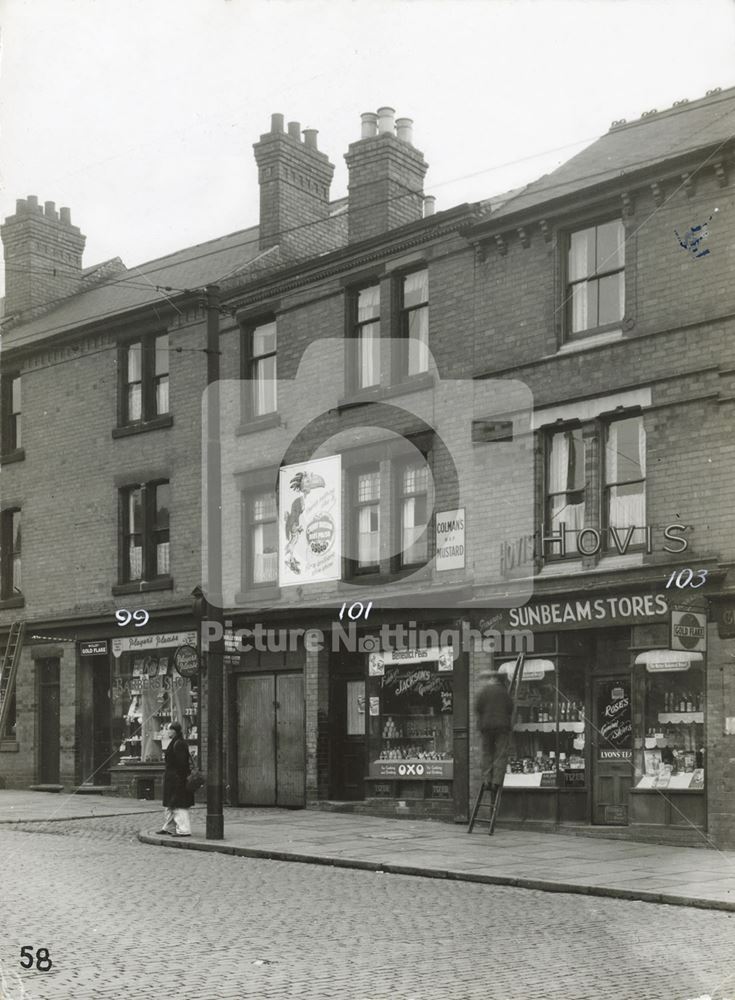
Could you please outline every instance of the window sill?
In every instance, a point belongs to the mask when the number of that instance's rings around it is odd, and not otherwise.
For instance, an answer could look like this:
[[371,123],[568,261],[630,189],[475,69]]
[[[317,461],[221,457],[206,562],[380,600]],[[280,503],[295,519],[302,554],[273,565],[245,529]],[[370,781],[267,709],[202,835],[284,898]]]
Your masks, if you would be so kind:
[[613,329],[604,331],[592,331],[576,339],[567,341],[558,348],[558,354],[570,353],[608,344],[623,339],[623,331],[619,326]]
[[17,608],[25,607],[25,599],[23,595],[20,595],[0,600],[0,610],[3,610]]
[[356,391],[355,395],[338,401],[337,408],[338,412],[374,402],[380,402],[387,399],[433,388],[436,380],[433,374],[429,372],[410,377],[404,381],[385,386],[374,387],[369,390],[362,390]]
[[173,581],[172,577],[168,576],[148,581],[135,581],[127,583],[112,585],[111,592],[113,596],[141,593],[145,593],[157,591],[173,590]]
[[15,753],[19,752],[19,743],[11,739],[7,740],[3,739],[4,740],[0,740],[0,753]]
[[238,426],[235,431],[236,435],[241,436],[256,433],[273,428],[277,427],[281,425],[281,416],[279,412],[275,412],[261,417],[254,417]]
[[115,427],[111,430],[113,439],[120,438],[155,430],[171,427],[173,424],[173,416],[170,414],[166,414],[154,418],[150,420],[138,423]]
[[16,462],[23,461],[25,458],[25,452],[24,448],[18,448],[1,456],[0,457],[0,465],[4,466]]

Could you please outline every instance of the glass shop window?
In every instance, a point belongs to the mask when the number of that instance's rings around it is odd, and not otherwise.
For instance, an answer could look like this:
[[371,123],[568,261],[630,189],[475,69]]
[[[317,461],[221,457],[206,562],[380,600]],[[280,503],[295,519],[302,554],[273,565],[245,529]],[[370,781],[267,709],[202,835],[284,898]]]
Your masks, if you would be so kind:
[[125,652],[113,660],[112,691],[112,722],[114,746],[119,752],[118,764],[161,763],[168,741],[165,730],[170,721],[179,721],[193,757],[197,755],[198,731],[198,689],[195,680],[181,677],[173,666],[173,649],[146,654]]
[[705,675],[701,654],[663,650],[655,650],[637,656],[637,669],[643,671],[644,723],[642,747],[636,747],[637,788],[698,790],[704,788],[705,768],[704,714],[705,708]]

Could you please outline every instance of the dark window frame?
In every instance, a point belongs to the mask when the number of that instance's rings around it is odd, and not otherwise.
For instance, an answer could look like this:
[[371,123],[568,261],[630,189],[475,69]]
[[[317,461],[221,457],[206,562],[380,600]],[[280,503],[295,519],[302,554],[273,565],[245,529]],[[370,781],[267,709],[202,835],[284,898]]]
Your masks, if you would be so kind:
[[[271,590],[278,587],[279,576],[278,569],[279,541],[278,499],[275,485],[270,487],[264,483],[241,492],[241,506],[243,529],[242,533],[243,551],[243,588],[245,592],[252,591]],[[255,548],[253,542],[253,533],[258,524],[276,524],[276,570],[274,579],[263,581],[255,582]],[[275,504],[275,513],[273,517],[264,518],[256,521],[254,510],[256,500],[266,495],[272,496]]]
[[[381,522],[381,505],[383,494],[383,478],[380,462],[368,462],[350,466],[348,470],[348,484],[349,516],[348,521],[351,545],[354,556],[346,558],[349,577],[366,576],[380,574],[382,569],[381,548],[382,527]],[[359,501],[359,477],[369,473],[377,473],[379,494],[377,502],[378,512],[378,562],[361,566],[359,562],[359,511],[364,507],[375,506],[376,500],[364,501]]]
[[[17,371],[2,373],[2,439],[0,443],[0,452],[4,456],[20,451],[22,447],[22,390],[21,373]],[[21,409],[14,410],[13,389],[17,381],[21,395]]]
[[417,305],[406,307],[404,285],[405,281],[413,275],[425,271],[427,278],[427,288],[429,281],[429,269],[428,262],[424,262],[408,270],[402,271],[395,275],[394,291],[394,300],[397,319],[396,324],[397,332],[400,343],[400,356],[397,360],[398,364],[399,381],[424,378],[430,371],[428,360],[426,369],[409,374],[409,327],[411,314],[423,309],[427,312],[427,343],[426,348],[430,358],[430,288],[425,300]]
[[[610,545],[610,488],[642,483],[644,500],[647,508],[648,502],[646,487],[648,475],[638,478],[617,480],[613,482],[607,480],[607,452],[610,429],[614,424],[633,419],[640,420],[644,434],[644,458],[647,449],[648,439],[643,415],[639,408],[604,417],[599,420],[600,462],[600,480],[601,524],[604,549],[617,551],[614,545]],[[645,538],[637,542],[632,539],[627,551],[631,552],[642,551],[646,548]],[[612,525],[620,532],[626,532],[628,529]]]
[[[563,342],[568,343],[622,328],[626,309],[626,265],[630,264],[623,218],[619,212],[611,212],[585,223],[566,230],[563,241],[564,254],[562,258],[564,299],[563,303],[564,329]],[[610,268],[572,281],[569,276],[569,255],[573,235],[594,229],[597,242],[597,229],[611,222],[619,222],[623,228],[624,260],[622,266]],[[623,288],[623,312],[619,320],[606,324],[590,326],[578,331],[572,331],[573,313],[573,287],[594,281],[599,285],[600,281],[615,274],[622,274]],[[599,313],[599,294],[598,296],[598,315]]]
[[[171,415],[170,380],[170,334],[166,331],[159,331],[130,339],[121,344],[119,356],[120,380],[119,394],[120,398],[120,427],[138,427],[147,423],[167,418]],[[165,373],[159,374],[156,370],[156,362],[157,340],[166,337],[169,364]],[[129,363],[130,349],[140,346],[141,358],[141,368],[140,379],[132,383],[129,379]],[[129,387],[138,383],[141,388],[141,417],[130,417]],[[157,407],[157,389],[165,380],[168,387],[168,405],[166,410],[159,413]]]
[[[249,320],[241,329],[241,377],[243,384],[243,397],[242,401],[243,421],[248,422],[272,419],[279,411],[278,393],[276,388],[276,408],[262,414],[256,413],[254,392],[253,394],[255,366],[267,358],[274,357],[276,380],[278,376],[278,319],[273,313]],[[276,343],[275,351],[255,355],[254,350],[254,338],[257,330],[272,323],[275,325]]]
[[[544,436],[543,515],[544,536],[549,536],[560,529],[561,518],[555,526],[550,520],[550,500],[552,496],[564,495],[568,497],[573,494],[581,493],[586,508],[588,502],[587,489],[590,483],[589,472],[587,468],[587,456],[582,422],[578,420],[572,420],[559,424],[549,426],[543,429]],[[582,430],[582,452],[584,461],[585,485],[581,490],[573,490],[555,491],[552,495],[550,488],[552,441],[554,436],[576,430]],[[568,548],[564,557],[549,544],[549,554],[545,556],[544,562],[574,559],[580,558],[574,543],[573,547]],[[571,503],[567,499],[567,507]],[[566,529],[571,533],[572,529]]]
[[[396,540],[395,553],[392,560],[394,573],[412,572],[427,565],[432,557],[431,530],[434,514],[430,509],[429,503],[433,474],[429,456],[422,453],[423,463],[421,467],[427,469],[427,486],[425,494],[404,492],[404,473],[408,467],[421,465],[420,461],[415,456],[396,459],[392,466],[394,528],[394,536]],[[424,531],[417,541],[426,535],[426,558],[421,561],[409,562],[404,559],[403,537],[404,531],[403,516],[405,499],[422,495],[426,496],[426,522]]]
[[[164,479],[155,479],[142,484],[138,483],[120,487],[119,494],[119,581],[120,585],[162,581],[170,579],[170,523],[165,527],[158,526],[158,487],[163,486],[171,487],[170,480]],[[128,539],[138,534],[141,538],[141,576],[131,576],[130,568]],[[141,493],[141,520],[140,531],[134,532],[130,530],[129,515],[129,497],[138,489]],[[165,572],[159,574],[157,566],[158,544],[169,544],[169,565]],[[170,504],[167,512],[170,519]]]
[[[367,392],[377,389],[382,383],[381,372],[382,364],[381,337],[382,285],[380,280],[376,278],[353,286],[347,290],[347,339],[348,353],[346,370],[347,374],[347,391],[352,392]],[[362,331],[371,324],[377,324],[378,356],[378,364],[377,381],[368,385],[362,385],[360,378],[360,342]],[[360,293],[375,287],[378,292],[378,316],[361,322],[358,318]]]
[[20,540],[22,546],[22,508],[17,505],[3,509],[0,513],[0,601],[6,601],[18,599],[23,597],[22,584],[22,549],[17,554],[20,565],[21,586],[16,588],[14,567],[16,558],[14,520],[16,514],[20,516]]

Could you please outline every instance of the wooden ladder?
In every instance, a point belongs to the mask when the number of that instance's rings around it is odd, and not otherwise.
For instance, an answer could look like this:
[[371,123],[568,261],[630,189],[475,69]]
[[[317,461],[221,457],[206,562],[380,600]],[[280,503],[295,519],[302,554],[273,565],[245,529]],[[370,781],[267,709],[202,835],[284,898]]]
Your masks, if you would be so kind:
[[14,688],[20,656],[25,623],[21,621],[16,621],[11,624],[0,668],[0,735],[4,733],[10,705],[11,697]]
[[[502,795],[503,783],[498,787],[495,797],[490,796],[491,802],[484,802],[485,793],[490,791],[483,780],[480,785],[473,807],[468,826],[467,833],[472,833],[480,808],[490,805],[491,809],[487,834],[493,835]],[[520,653],[516,662],[510,686],[509,692],[515,703],[515,699],[519,685],[524,657],[524,653]],[[512,731],[515,714],[514,710],[511,725]]]

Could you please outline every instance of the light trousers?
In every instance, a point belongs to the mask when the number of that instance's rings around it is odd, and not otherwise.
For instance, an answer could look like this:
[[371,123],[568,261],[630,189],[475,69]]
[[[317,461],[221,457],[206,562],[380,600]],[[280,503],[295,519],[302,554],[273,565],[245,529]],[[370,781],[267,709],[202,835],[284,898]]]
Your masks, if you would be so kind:
[[164,818],[163,829],[170,833],[175,833],[179,835],[191,835],[190,810],[187,808],[179,808],[175,809],[165,808],[165,814]]

